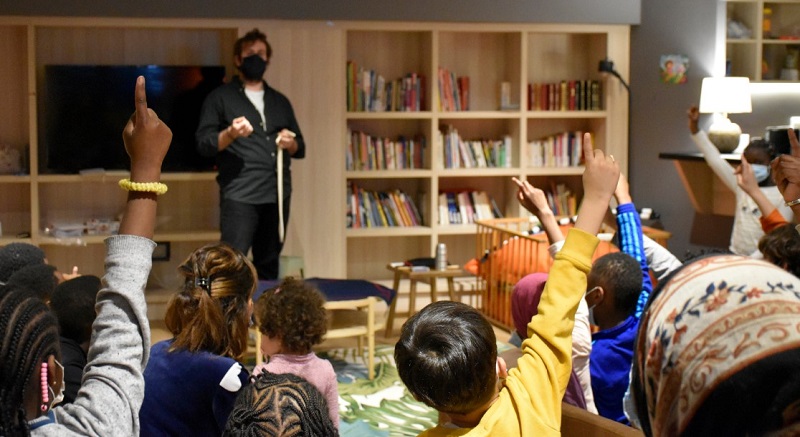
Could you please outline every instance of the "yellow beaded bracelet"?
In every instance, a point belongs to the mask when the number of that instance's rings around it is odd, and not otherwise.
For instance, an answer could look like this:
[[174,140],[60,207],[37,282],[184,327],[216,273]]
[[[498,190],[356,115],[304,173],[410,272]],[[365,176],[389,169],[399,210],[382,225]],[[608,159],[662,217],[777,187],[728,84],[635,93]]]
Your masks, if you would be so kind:
[[151,192],[156,194],[161,195],[167,192],[168,188],[166,184],[158,182],[133,182],[128,179],[121,179],[119,182],[119,186],[123,189],[127,191],[144,192]]

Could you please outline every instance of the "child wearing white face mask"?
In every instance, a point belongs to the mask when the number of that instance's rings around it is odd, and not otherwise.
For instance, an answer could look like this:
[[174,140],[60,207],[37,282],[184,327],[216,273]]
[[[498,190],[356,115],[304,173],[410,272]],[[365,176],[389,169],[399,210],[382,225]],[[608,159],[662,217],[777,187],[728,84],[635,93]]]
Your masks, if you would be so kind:
[[621,174],[614,195],[618,204],[616,221],[620,252],[606,254],[595,261],[587,277],[587,290],[584,298],[589,308],[591,322],[600,329],[592,335],[592,346],[589,362],[592,390],[596,407],[601,416],[626,424],[630,424],[623,410],[623,398],[629,384],[629,375],[640,315],[647,301],[652,288],[640,219],[631,198],[627,179]]
[[[736,194],[736,206],[734,220],[729,249],[736,254],[747,256],[761,257],[757,247],[758,241],[764,234],[759,220],[762,214],[756,201],[737,185],[737,179],[733,169],[721,156],[717,148],[711,143],[706,134],[698,128],[699,110],[695,107],[691,107],[688,111],[689,128],[693,140],[702,153],[709,166],[728,188]],[[791,209],[784,205],[784,200],[770,176],[770,169],[769,164],[774,157],[771,148],[767,142],[759,138],[752,140],[743,153],[743,157],[750,165],[760,190],[788,221],[793,221],[794,216]]]

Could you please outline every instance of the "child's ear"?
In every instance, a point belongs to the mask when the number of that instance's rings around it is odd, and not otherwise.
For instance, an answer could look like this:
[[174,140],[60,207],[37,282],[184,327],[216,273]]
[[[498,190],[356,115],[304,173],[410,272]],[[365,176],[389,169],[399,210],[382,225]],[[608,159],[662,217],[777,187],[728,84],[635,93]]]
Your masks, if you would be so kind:
[[496,371],[499,379],[506,379],[508,375],[508,371],[506,362],[505,362],[504,358],[498,356],[497,358],[496,367]]

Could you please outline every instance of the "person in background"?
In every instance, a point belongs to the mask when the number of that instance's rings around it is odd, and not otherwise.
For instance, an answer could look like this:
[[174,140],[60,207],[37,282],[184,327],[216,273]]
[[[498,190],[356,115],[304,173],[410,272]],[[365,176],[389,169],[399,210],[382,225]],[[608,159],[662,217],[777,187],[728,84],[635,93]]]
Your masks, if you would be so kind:
[[800,275],[800,235],[795,230],[793,226],[787,222],[780,212],[759,188],[755,179],[752,169],[746,158],[742,157],[741,165],[736,169],[737,184],[757,205],[761,212],[760,220],[762,228],[765,233],[759,240],[758,249],[765,260],[778,266],[796,275]]
[[0,285],[6,284],[12,275],[20,269],[29,265],[35,265],[46,264],[46,259],[44,251],[36,246],[26,243],[18,242],[14,242],[0,248]]
[[312,349],[314,345],[321,343],[327,330],[327,313],[324,307],[325,299],[319,291],[301,280],[286,278],[279,286],[263,293],[256,303],[255,315],[259,330],[262,336],[261,351],[268,361],[255,367],[252,374],[257,375],[263,371],[275,373],[291,373],[301,376],[313,384],[323,395],[327,401],[331,421],[338,429],[339,417],[337,377],[330,362],[316,356]]
[[220,189],[220,217],[221,239],[246,255],[251,248],[259,279],[277,279],[279,270],[279,260],[289,216],[292,189],[291,178],[291,159],[305,158],[306,146],[291,104],[285,96],[267,84],[263,77],[272,56],[272,50],[264,33],[254,29],[236,41],[234,48],[234,61],[241,75],[211,92],[203,104],[196,136],[198,152],[204,156],[217,156],[219,174],[217,178]]
[[[736,196],[734,223],[729,248],[731,252],[745,256],[757,256],[757,246],[759,238],[764,235],[759,220],[762,214],[755,201],[738,186],[734,170],[721,156],[719,151],[710,141],[706,133],[698,128],[699,110],[693,106],[687,111],[689,128],[692,139],[700,150],[709,166],[719,178]],[[778,189],[770,176],[770,162],[774,157],[771,148],[767,142],[760,138],[754,138],[745,149],[742,155],[752,167],[755,179],[759,188],[770,202],[780,210],[781,215],[791,222],[794,218],[792,210],[785,206]]]
[[0,436],[119,436],[140,435],[138,412],[144,393],[144,381],[141,373],[148,359],[150,335],[144,291],[152,263],[152,253],[156,245],[152,240],[155,224],[157,195],[165,186],[160,183],[161,167],[172,137],[171,130],[147,107],[144,77],[138,77],[134,94],[136,111],[123,130],[123,138],[131,165],[130,178],[124,186],[129,192],[118,234],[106,239],[105,287],[98,295],[96,307],[97,311],[89,352],[90,359],[81,389],[73,405],[54,406],[61,400],[64,388],[57,320],[47,306],[39,299],[24,290],[10,290],[0,296],[0,423]]
[[24,288],[32,292],[46,304],[50,303],[52,294],[59,281],[56,268],[48,264],[32,264],[23,267],[12,274],[7,283],[9,287],[17,287]]
[[[586,273],[590,270],[592,256],[599,242],[597,235],[619,176],[619,169],[611,156],[606,157],[601,150],[593,150],[590,136],[586,135],[583,144],[586,169],[583,175],[584,196],[575,227],[569,231],[563,248],[557,254],[539,305],[539,312],[530,321],[528,331],[532,335],[522,343],[523,354],[514,369],[507,371],[504,360],[497,357],[496,340],[491,324],[477,309],[459,302],[441,301],[428,305],[405,322],[394,355],[401,380],[416,399],[437,410],[445,421],[420,435],[427,436],[464,435],[472,430],[481,435],[515,436],[526,435],[560,435],[562,399],[571,373],[572,331],[575,313],[586,286]],[[532,193],[524,191],[522,196],[531,197]]]
[[142,435],[152,436],[163,435],[221,436],[238,393],[248,382],[248,372],[241,363],[246,352],[252,309],[252,296],[256,288],[256,275],[254,267],[243,253],[224,243],[214,243],[195,249],[177,269],[184,282],[180,291],[173,295],[168,304],[164,321],[173,338],[153,345],[150,360],[144,371],[145,385],[145,397],[140,413]]
[[224,432],[224,437],[267,436],[298,437],[334,437],[339,435],[336,427],[328,415],[328,407],[325,397],[314,385],[301,377],[290,373],[278,374],[265,371],[251,376],[251,384],[244,388],[237,398]]
[[62,359],[61,362],[64,367],[64,404],[72,403],[76,399],[87,361],[87,354],[91,337],[92,325],[96,317],[95,308],[96,297],[101,288],[101,281],[99,277],[91,275],[84,275],[61,283],[53,291],[50,306],[58,321]]

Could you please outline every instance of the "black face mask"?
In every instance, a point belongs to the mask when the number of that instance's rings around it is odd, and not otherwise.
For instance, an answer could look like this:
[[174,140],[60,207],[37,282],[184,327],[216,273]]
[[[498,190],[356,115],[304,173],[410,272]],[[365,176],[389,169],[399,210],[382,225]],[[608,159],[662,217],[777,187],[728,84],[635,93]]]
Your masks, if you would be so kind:
[[253,81],[262,79],[268,63],[256,53],[243,59],[239,68],[245,79]]

